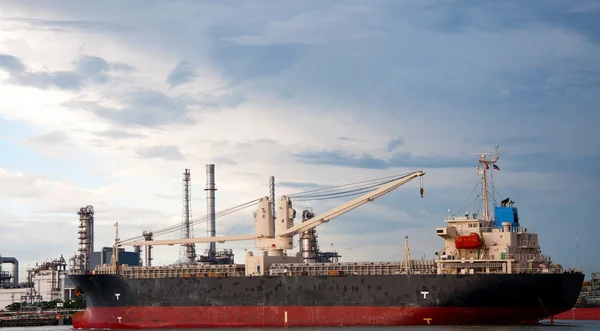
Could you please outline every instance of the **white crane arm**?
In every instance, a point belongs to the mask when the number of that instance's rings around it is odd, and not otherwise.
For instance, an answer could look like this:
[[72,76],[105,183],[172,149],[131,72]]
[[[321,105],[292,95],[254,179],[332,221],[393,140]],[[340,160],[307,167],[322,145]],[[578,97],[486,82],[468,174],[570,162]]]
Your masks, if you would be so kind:
[[349,202],[316,216],[309,220],[296,225],[277,235],[280,236],[288,236],[302,233],[317,226],[356,208],[390,192],[415,178],[425,175],[425,172],[421,171],[417,171],[385,185],[371,192],[365,194]]
[[215,242],[222,243],[228,241],[239,241],[252,240],[257,239],[263,237],[255,235],[244,235],[222,236],[209,237],[193,238],[173,239],[159,240],[154,240],[131,242],[121,242],[117,245],[122,246],[145,246],[152,245],[150,246],[165,245],[185,244],[194,243],[200,243]]

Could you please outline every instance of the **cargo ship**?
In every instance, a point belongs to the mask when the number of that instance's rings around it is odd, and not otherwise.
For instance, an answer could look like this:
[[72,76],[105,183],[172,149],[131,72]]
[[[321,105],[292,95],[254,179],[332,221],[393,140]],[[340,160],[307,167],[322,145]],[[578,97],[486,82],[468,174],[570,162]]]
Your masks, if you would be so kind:
[[[237,327],[371,326],[480,324],[532,324],[569,310],[574,306],[585,276],[581,270],[565,269],[541,253],[537,233],[522,226],[514,201],[504,199],[500,205],[494,204],[494,216],[490,215],[490,187],[489,172],[497,168],[497,147],[493,153],[483,153],[477,160],[478,181],[481,185],[482,213],[448,214],[443,226],[435,229],[435,234],[443,240],[444,246],[432,260],[412,260],[405,241],[405,256],[401,261],[379,262],[345,262],[321,260],[317,243],[316,227],[376,199],[417,178],[421,179],[425,172],[417,171],[358,189],[349,189],[347,194],[363,195],[318,215],[309,210],[302,211],[301,221],[295,224],[296,213],[291,199],[303,201],[298,195],[281,196],[275,209],[274,193],[257,200],[258,206],[254,213],[255,234],[160,240],[119,240],[118,223],[112,261],[88,271],[71,273],[70,277],[86,300],[86,311],[74,317],[73,328],[145,329],[166,328]],[[244,264],[229,263],[199,262],[161,266],[120,265],[118,251],[124,246],[188,245],[198,243],[214,243],[238,240],[255,240],[257,251],[246,251]],[[295,235],[299,235],[299,253],[288,255],[287,251],[293,249]],[[316,192],[312,196],[322,198],[329,195]],[[214,194],[209,204],[214,209]],[[215,218],[215,212],[209,212],[209,218]]]
[[554,319],[559,320],[600,320],[600,285],[598,273],[591,273],[592,277],[590,281],[584,283],[583,288],[578,298],[574,307],[570,310],[557,315]]

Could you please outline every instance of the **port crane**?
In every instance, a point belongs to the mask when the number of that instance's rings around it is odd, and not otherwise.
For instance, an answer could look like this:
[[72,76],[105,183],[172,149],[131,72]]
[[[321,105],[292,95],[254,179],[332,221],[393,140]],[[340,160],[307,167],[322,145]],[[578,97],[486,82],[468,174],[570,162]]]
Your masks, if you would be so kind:
[[279,199],[277,216],[276,220],[272,214],[272,202],[268,196],[259,199],[258,207],[254,214],[256,234],[208,237],[144,241],[122,242],[117,238],[116,246],[172,245],[179,244],[217,242],[255,240],[259,241],[257,247],[269,250],[292,249],[290,239],[295,235],[316,227],[376,199],[417,178],[425,175],[424,171],[416,171],[390,182],[371,192],[370,192],[314,217],[306,222],[294,225],[294,219],[297,213],[292,207],[292,200],[287,196],[283,196]]
[[[425,175],[424,171],[416,171],[392,181],[374,190],[301,223],[294,225],[296,212],[292,207],[292,199],[287,196],[281,196],[277,206],[277,218],[273,216],[272,200],[267,196],[258,200],[258,208],[254,211],[255,225],[255,234],[224,236],[144,241],[137,241],[123,242],[116,238],[113,252],[117,252],[120,246],[170,245],[181,244],[214,242],[221,243],[228,241],[235,241],[256,240],[257,248],[267,251],[269,256],[281,256],[285,250],[293,249],[293,236],[316,227],[376,199],[417,178]],[[114,253],[113,261],[118,264],[118,255]]]

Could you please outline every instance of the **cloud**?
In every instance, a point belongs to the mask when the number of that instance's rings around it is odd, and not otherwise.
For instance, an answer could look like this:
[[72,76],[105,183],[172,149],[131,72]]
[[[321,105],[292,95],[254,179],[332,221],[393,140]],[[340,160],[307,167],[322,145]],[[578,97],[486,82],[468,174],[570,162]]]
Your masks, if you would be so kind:
[[64,146],[70,144],[70,140],[67,135],[63,132],[56,131],[25,139],[23,143],[27,144],[42,148],[52,146]]
[[242,45],[278,45],[285,44],[308,45],[324,45],[335,42],[341,39],[347,39],[353,42],[360,42],[364,39],[373,39],[382,35],[382,31],[365,27],[370,21],[377,9],[369,6],[349,4],[343,6],[335,4],[324,4],[321,9],[313,7],[290,18],[268,22],[262,26],[259,33],[242,35],[226,38],[225,40]]
[[102,84],[107,83],[110,79],[108,74],[110,67],[107,61],[99,57],[83,55],[73,62],[74,71],[28,71],[19,58],[6,54],[0,54],[0,69],[5,69],[11,74],[10,81],[17,84],[34,87],[42,89],[48,89],[55,88],[63,90],[80,90],[85,84],[90,83]]
[[139,138],[144,137],[143,135],[115,129],[110,129],[112,130],[106,130],[94,133],[96,134],[96,135],[109,138],[118,139],[135,138]]
[[193,65],[187,61],[180,61],[171,71],[167,77],[167,81],[172,89],[174,87],[189,82],[198,76],[194,69]]
[[335,151],[331,152],[320,152],[291,154],[292,158],[299,162],[306,163],[346,167],[372,169],[405,168],[421,167],[424,168],[442,168],[469,167],[474,164],[467,159],[454,157],[437,156],[435,155],[427,156],[414,156],[410,153],[406,152],[398,153],[393,154],[389,159],[376,158],[367,153],[360,155],[346,155],[343,153]]
[[93,56],[81,56],[75,63],[76,71],[83,75],[92,79],[96,83],[104,83],[108,82],[109,78],[106,73],[110,70],[110,66],[108,62],[101,58]]
[[295,64],[302,55],[304,50],[304,46],[290,44],[264,45],[239,45],[220,41],[215,43],[210,52],[211,59],[221,67],[224,75],[229,78],[232,84],[236,84],[247,80],[260,78],[266,76],[277,74],[289,69]]
[[224,157],[217,157],[212,161],[216,164],[223,165],[229,165],[233,166],[238,165],[240,164],[236,161],[230,158]]
[[12,74],[16,73],[18,74],[26,70],[24,66],[21,62],[20,60],[13,56],[5,54],[0,54],[0,68],[2,68],[6,70],[10,73]]
[[390,141],[387,146],[387,151],[390,152],[391,152],[401,146],[404,145],[404,141],[400,138],[398,138]]
[[[82,204],[94,203],[105,226],[97,227],[102,242],[111,242],[114,228],[108,223],[119,219],[124,236],[139,235],[141,230],[181,223],[181,173],[186,167],[201,175],[207,162],[217,164],[218,209],[234,206],[267,194],[269,176],[275,176],[277,195],[393,175],[411,168],[426,169],[425,198],[420,198],[417,181],[317,229],[324,250],[333,241],[345,261],[401,258],[402,242],[397,239],[409,235],[413,256],[437,251],[441,243],[433,230],[442,223],[447,209],[459,210],[478,179],[473,168],[477,158],[471,153],[490,151],[494,143],[500,145],[500,171],[493,172],[494,189],[518,202],[522,220],[539,231],[543,242],[559,242],[581,227],[590,230],[580,236],[581,260],[587,267],[594,267],[593,246],[598,233],[592,225],[597,160],[600,78],[597,8],[590,2],[571,3],[554,1],[502,2],[409,1],[401,3],[374,0],[370,2],[347,1],[271,3],[176,2],[169,4],[133,0],[109,6],[94,5],[76,6],[60,3],[28,5],[15,2],[3,7],[0,42],[0,63],[0,117],[23,123],[1,133],[8,138],[0,142],[0,154],[12,156],[6,165],[9,173],[39,174],[25,182],[13,179],[14,189],[0,189],[0,209],[19,220],[33,217],[37,220],[69,225],[75,235],[56,250],[76,250],[76,223],[70,210]],[[64,132],[72,143],[61,159],[13,142],[54,132]],[[545,245],[541,248],[559,261],[572,261],[575,245]],[[325,211],[345,201],[298,201],[297,207]],[[218,220],[217,231],[228,232],[251,210]],[[178,257],[179,247],[155,249],[157,261],[171,262]],[[235,249],[238,263],[251,242],[218,244]],[[205,214],[203,194],[194,193],[194,215]],[[233,232],[252,233],[253,220],[249,216]],[[0,232],[23,238],[26,228],[3,228]],[[193,192],[202,192],[204,180],[193,174]],[[198,225],[194,233],[204,236],[204,225]],[[125,202],[129,211],[118,208]]]
[[[77,250],[77,234],[78,218],[75,212],[79,207],[92,203],[95,208],[95,247],[110,246],[113,242],[114,232],[113,223],[120,221],[120,228],[125,234],[134,232],[139,233],[141,228],[158,228],[160,223],[170,219],[170,215],[159,210],[132,205],[126,206],[119,206],[124,199],[123,190],[107,185],[94,189],[84,189],[74,183],[34,173],[22,172],[12,172],[0,167],[0,220],[0,239],[10,248],[3,254],[14,256],[20,261],[20,277],[25,277],[27,268],[42,260],[58,258],[62,254],[66,259]],[[25,236],[35,244],[31,245],[19,245],[19,241]]]
[[101,118],[118,125],[135,125],[151,127],[176,123],[185,123],[185,119],[189,112],[188,108],[193,102],[189,97],[185,96],[170,97],[161,92],[149,90],[135,90],[127,92],[121,92],[116,97],[116,101],[122,106],[105,106],[97,102],[87,101],[70,101],[65,104],[73,109],[79,109],[91,112]]
[[131,72],[135,70],[135,67],[125,63],[115,63],[111,65],[112,69],[116,71]]
[[218,91],[221,93],[202,93],[197,96],[199,99],[198,104],[202,106],[206,109],[211,108],[236,108],[247,100],[246,96],[242,92],[235,90],[230,91]]
[[510,162],[506,170],[513,171],[526,171],[542,173],[574,173],[587,176],[593,176],[592,178],[600,179],[600,155],[585,155],[573,157],[554,152],[533,152],[521,154],[506,153],[506,157]]
[[123,22],[94,21],[90,20],[83,21],[73,20],[50,20],[15,17],[5,17],[3,20],[21,23],[25,24],[29,29],[42,30],[47,30],[59,32],[75,32],[79,31],[90,32],[131,32],[134,30],[131,25]]
[[203,112],[234,108],[246,101],[246,97],[234,91],[205,92],[197,94],[184,93],[179,95],[169,95],[159,91],[135,88],[130,90],[117,91],[103,100],[96,98],[95,100],[75,99],[64,103],[66,107],[92,113],[102,119],[119,126],[126,127],[131,125],[145,127],[157,127],[173,125],[192,125],[198,122]]
[[80,90],[82,83],[80,76],[73,72],[61,71],[63,72],[54,72],[46,73],[48,72],[29,73],[25,72],[20,74],[19,76],[14,77],[14,82],[24,85],[43,89],[56,88],[66,90]]
[[[540,137],[522,136],[516,136],[512,137],[508,136],[501,136],[503,137],[485,138],[480,140],[481,144],[488,145],[497,145],[505,147],[509,147],[512,149],[516,147],[529,144],[538,145],[543,145],[544,141]],[[464,140],[467,142],[475,142],[474,139],[469,138]]]
[[297,182],[284,181],[276,183],[279,186],[288,187],[294,189],[299,189],[303,191],[308,190],[316,189],[325,188],[326,186],[320,184],[307,182]]
[[163,145],[157,146],[144,147],[136,149],[135,152],[137,155],[143,158],[157,158],[169,161],[174,160],[182,160],[184,157],[182,153],[180,152],[179,147],[172,145]]

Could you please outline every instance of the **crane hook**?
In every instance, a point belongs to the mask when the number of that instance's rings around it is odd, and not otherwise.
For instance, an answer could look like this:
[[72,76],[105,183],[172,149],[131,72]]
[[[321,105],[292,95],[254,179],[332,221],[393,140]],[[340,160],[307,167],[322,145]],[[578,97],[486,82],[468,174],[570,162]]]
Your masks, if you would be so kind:
[[423,198],[424,191],[424,187],[423,189],[421,186],[420,191],[421,198]]
[[420,177],[420,187],[421,185],[420,192],[421,198],[423,198],[424,191],[423,184],[423,177]]

